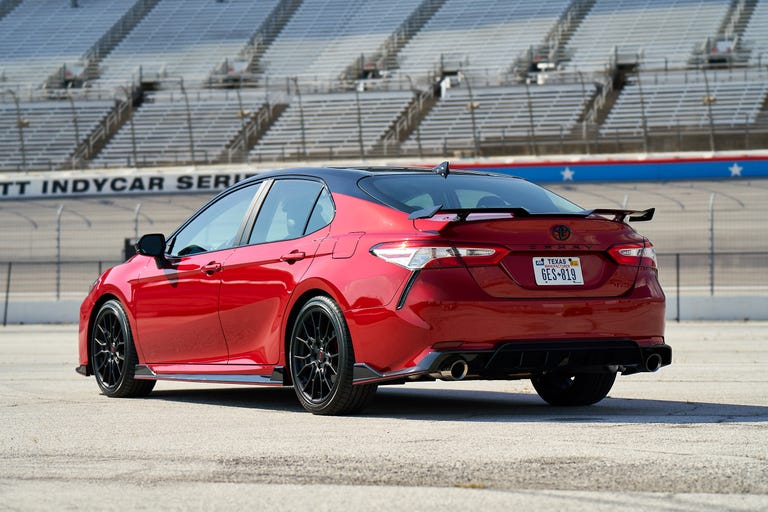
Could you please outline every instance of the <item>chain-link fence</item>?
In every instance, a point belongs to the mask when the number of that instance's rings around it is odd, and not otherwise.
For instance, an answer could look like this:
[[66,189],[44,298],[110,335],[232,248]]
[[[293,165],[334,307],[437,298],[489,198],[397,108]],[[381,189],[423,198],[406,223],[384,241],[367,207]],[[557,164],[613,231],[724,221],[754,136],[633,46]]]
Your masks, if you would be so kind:
[[[670,311],[678,311],[677,301],[692,297],[768,297],[768,240],[763,219],[765,202],[768,197],[768,179],[653,183],[568,183],[548,187],[586,208],[657,208],[653,222],[632,223],[633,227],[652,241],[659,256],[660,279],[669,299]],[[168,235],[205,201],[211,194],[22,201],[4,201],[0,207],[0,300],[6,309],[9,302],[36,299],[48,301],[82,299],[90,283],[105,269],[123,259],[126,241],[144,233],[159,232]]]

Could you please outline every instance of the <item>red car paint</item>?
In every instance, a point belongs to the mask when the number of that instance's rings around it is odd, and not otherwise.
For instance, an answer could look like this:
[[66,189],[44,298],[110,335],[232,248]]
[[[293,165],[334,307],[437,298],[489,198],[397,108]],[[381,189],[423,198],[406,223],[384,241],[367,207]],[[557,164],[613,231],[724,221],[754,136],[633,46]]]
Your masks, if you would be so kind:
[[[415,219],[360,190],[356,181],[387,172],[362,170],[300,169],[256,176],[249,181],[262,182],[287,175],[321,180],[330,191],[335,211],[329,224],[298,238],[258,244],[246,244],[168,259],[165,263],[140,254],[101,275],[84,301],[80,310],[79,357],[81,373],[92,374],[89,338],[99,306],[112,297],[124,306],[140,362],[158,377],[183,375],[187,381],[206,375],[228,383],[226,376],[253,376],[269,377],[290,364],[286,349],[296,310],[309,296],[321,294],[331,298],[342,310],[354,348],[355,363],[371,373],[357,382],[400,382],[405,378],[429,378],[434,369],[418,366],[436,352],[477,353],[516,343],[592,340],[630,340],[639,347],[664,348],[664,295],[658,281],[650,242],[633,230],[618,212],[615,216],[555,214],[523,216],[498,212],[458,221],[449,214]],[[583,285],[539,286],[534,278],[533,257],[579,257],[583,271]],[[376,248],[435,246],[437,255],[466,247],[485,254],[438,258],[416,272],[376,255]],[[552,237],[556,226],[566,226],[571,236],[563,242]],[[507,378],[529,378],[527,370]],[[633,255],[638,251],[649,256],[642,260]],[[662,364],[669,364],[671,356],[664,354]]]

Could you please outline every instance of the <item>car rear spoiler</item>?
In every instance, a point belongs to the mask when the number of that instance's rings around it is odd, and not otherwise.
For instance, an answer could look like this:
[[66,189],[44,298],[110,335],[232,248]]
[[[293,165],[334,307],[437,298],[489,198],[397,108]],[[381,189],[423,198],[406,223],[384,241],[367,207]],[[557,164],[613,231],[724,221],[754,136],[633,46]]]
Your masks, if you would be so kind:
[[645,210],[635,210],[613,209],[596,209],[589,211],[587,215],[613,215],[615,221],[622,222],[629,216],[629,221],[638,222],[649,221],[653,219],[655,212],[655,208],[650,208]]
[[411,220],[430,219],[439,214],[452,214],[456,216],[454,222],[465,222],[470,214],[483,214],[506,213],[518,218],[522,217],[565,216],[572,216],[587,217],[591,215],[612,215],[614,221],[620,222],[624,222],[627,217],[633,222],[650,221],[653,217],[655,212],[655,208],[651,208],[644,210],[606,209],[600,209],[586,210],[572,214],[554,213],[533,214],[524,208],[519,207],[501,208],[448,209],[443,209],[442,205],[437,205],[433,207],[422,209],[412,212],[407,219]]

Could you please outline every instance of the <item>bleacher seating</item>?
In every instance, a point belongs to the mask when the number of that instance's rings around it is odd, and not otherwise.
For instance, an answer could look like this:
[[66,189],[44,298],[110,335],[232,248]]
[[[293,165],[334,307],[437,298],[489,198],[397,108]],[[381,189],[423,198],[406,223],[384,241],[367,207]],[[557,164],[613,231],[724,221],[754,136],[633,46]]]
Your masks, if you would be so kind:
[[[169,165],[193,160],[190,149],[190,138],[186,104],[183,94],[177,90],[160,92],[148,96],[143,105],[134,112],[134,135],[138,150],[137,155],[140,165]],[[192,130],[192,139],[195,152],[194,162],[211,162],[218,158],[227,145],[239,132],[243,122],[240,116],[240,100],[245,111],[256,112],[264,102],[264,93],[243,91],[239,101],[236,91],[199,90],[188,92]],[[126,123],[107,146],[91,164],[91,168],[125,166],[133,163],[133,144],[130,123]]]
[[386,131],[404,110],[413,98],[411,92],[364,92],[359,94],[359,107],[354,93],[302,95],[300,108],[298,98],[294,98],[289,107],[250,153],[250,160],[292,158],[303,156],[302,137],[302,112],[307,157],[323,158],[338,156],[360,157],[361,125],[364,150],[370,152]]
[[[715,126],[726,128],[754,123],[768,92],[768,76],[764,71],[747,73],[743,70],[708,71],[709,91],[708,96],[705,80],[701,71],[693,71],[669,73],[660,73],[654,76],[646,75],[639,85],[635,79],[625,87],[601,129],[602,134],[621,132],[639,135],[643,133],[642,122],[644,110],[647,125],[650,129],[707,128],[709,124],[709,106],[712,112],[712,122]],[[640,92],[641,88],[643,93],[642,102]]]
[[744,34],[742,45],[751,49],[749,62],[753,65],[760,66],[765,66],[768,62],[768,1],[763,0],[757,3],[754,9],[751,17]]
[[137,0],[79,0],[77,9],[70,6],[70,2],[63,0],[26,0],[0,20],[0,85],[4,87],[21,88],[38,88],[52,74],[64,65],[77,66],[83,56],[97,41]]
[[101,79],[96,82],[103,86],[126,85],[139,80],[140,70],[144,78],[177,80],[182,76],[185,84],[194,87],[201,87],[214,69],[226,59],[235,59],[275,6],[279,0],[228,0],[222,3],[211,0],[163,0],[153,9],[101,64]]
[[497,0],[480,3],[464,0],[448,0],[404,48],[399,54],[398,63],[402,72],[421,77],[427,73],[439,70],[441,57],[452,66],[460,64],[462,68],[470,68],[485,71],[507,71],[518,57],[531,47],[544,41],[547,34],[570,4],[570,0],[557,0],[533,2],[526,0]]
[[[69,0],[14,0],[0,22],[0,170],[50,170],[77,163],[73,155],[79,137],[81,144],[138,77],[161,80],[155,87],[144,85],[145,103],[135,111],[134,138],[123,111],[111,117],[109,127],[96,133],[89,148],[100,153],[85,164],[92,168],[132,165],[153,165],[234,160],[277,160],[304,157],[330,158],[360,156],[360,123],[365,155],[416,154],[420,142],[425,155],[473,149],[475,139],[496,154],[508,140],[513,152],[520,152],[532,129],[545,145],[560,142],[560,150],[569,150],[567,138],[604,144],[608,136],[620,152],[625,134],[628,151],[642,128],[638,71],[642,80],[647,126],[653,130],[685,129],[692,140],[708,129],[709,119],[726,137],[730,128],[744,129],[747,146],[762,147],[768,134],[767,74],[754,69],[768,66],[768,0],[554,0],[540,3],[527,0],[388,0],[79,0],[76,9]],[[254,63],[242,89],[243,108],[254,113],[267,102],[279,106],[252,126],[247,137],[237,137],[244,124],[234,88],[236,77],[210,76],[227,58]],[[82,91],[58,89],[56,81],[44,82],[63,66],[82,66],[84,54],[91,60],[85,72],[92,77],[98,63],[99,78],[68,84]],[[738,37],[738,60],[702,59],[703,41],[725,35]],[[423,118],[409,107],[419,89],[426,97],[440,88],[440,68],[460,86],[447,90]],[[360,120],[352,83],[338,79],[357,62],[386,66],[359,84]],[[531,48],[533,58],[558,55],[560,67],[525,77],[542,85],[521,86],[529,61],[520,59]],[[22,162],[13,94],[21,101],[26,163]],[[185,102],[178,83],[183,80],[190,102],[194,152],[191,156]],[[74,135],[68,93],[74,93],[79,134]],[[624,65],[639,57],[639,69],[613,67],[617,56]],[[698,67],[709,64],[709,94]],[[473,130],[468,84],[473,86],[475,109]],[[77,99],[100,96],[102,103]],[[596,98],[594,82],[605,93]],[[734,148],[735,138],[722,145]],[[729,64],[734,70],[713,69]]]
[[13,171],[22,170],[22,163],[26,160],[26,169],[57,169],[70,163],[68,160],[75,148],[75,136],[78,132],[81,141],[87,137],[115,105],[111,100],[92,101],[78,100],[73,101],[78,126],[77,133],[74,129],[75,118],[70,102],[65,100],[53,101],[21,101],[19,106],[22,119],[29,122],[23,129],[25,153],[22,158],[17,122],[17,113],[15,103],[8,98],[0,104],[0,171]]
[[[531,111],[529,112],[528,95],[524,86],[473,88],[471,101],[468,87],[450,88],[447,95],[441,99],[421,124],[419,136],[423,148],[439,152],[446,146],[453,149],[467,149],[473,146],[473,129],[470,106],[473,105],[478,141],[527,138],[530,132],[530,118],[532,113],[536,137],[569,135],[594,92],[593,88],[582,90],[581,85],[533,85],[529,87],[531,102]],[[403,150],[412,154],[418,143],[415,132],[403,145]]]
[[597,0],[567,45],[566,54],[571,54],[571,60],[564,67],[569,70],[602,71],[608,68],[614,51],[631,59],[639,54],[643,69],[684,68],[697,45],[703,44],[707,37],[715,36],[729,8],[730,0]]
[[305,0],[260,61],[261,71],[275,84],[285,78],[299,75],[318,80],[336,79],[350,65],[362,55],[370,57],[421,2],[421,0],[395,0],[384,2],[377,0]]

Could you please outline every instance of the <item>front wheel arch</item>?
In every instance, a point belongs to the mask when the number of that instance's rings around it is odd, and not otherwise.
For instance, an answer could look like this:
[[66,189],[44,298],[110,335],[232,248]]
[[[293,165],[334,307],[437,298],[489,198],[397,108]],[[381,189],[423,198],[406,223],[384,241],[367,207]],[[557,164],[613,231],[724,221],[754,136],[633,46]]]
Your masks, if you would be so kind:
[[111,300],[117,301],[123,304],[119,297],[108,293],[99,297],[93,305],[91,309],[86,333],[88,342],[86,344],[88,361],[86,367],[86,376],[91,376],[94,374],[92,365],[93,361],[93,355],[90,340],[93,334],[93,330],[95,327],[96,318],[100,310],[105,303]]
[[[141,397],[147,396],[152,390],[156,384],[156,380],[136,380],[135,375],[135,369],[139,362],[138,356],[133,339],[133,328],[126,312],[124,304],[118,298],[110,298],[101,302],[94,318],[93,325],[89,331],[88,341],[91,370],[95,377],[98,385],[104,395],[116,398]],[[97,356],[93,352],[97,344],[102,347],[100,359],[101,363],[96,360]]]

